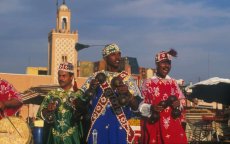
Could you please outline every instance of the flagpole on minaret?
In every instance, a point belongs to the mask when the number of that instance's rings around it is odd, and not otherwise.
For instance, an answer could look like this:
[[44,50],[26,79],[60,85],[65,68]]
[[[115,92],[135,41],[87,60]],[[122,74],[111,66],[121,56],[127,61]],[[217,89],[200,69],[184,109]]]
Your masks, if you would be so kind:
[[56,6],[58,10],[58,0],[56,0]]

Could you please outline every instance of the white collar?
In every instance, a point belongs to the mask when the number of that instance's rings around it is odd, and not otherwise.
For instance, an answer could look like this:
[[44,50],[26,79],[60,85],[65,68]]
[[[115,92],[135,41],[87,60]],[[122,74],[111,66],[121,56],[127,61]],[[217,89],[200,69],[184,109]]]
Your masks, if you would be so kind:
[[156,78],[160,79],[164,79],[168,80],[172,78],[168,75],[167,74],[165,78],[158,77],[155,73],[154,76],[153,75],[152,79]]

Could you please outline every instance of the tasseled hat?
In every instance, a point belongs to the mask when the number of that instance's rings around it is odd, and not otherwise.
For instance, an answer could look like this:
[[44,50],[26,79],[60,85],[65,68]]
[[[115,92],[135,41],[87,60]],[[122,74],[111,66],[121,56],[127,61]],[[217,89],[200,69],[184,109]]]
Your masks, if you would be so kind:
[[63,62],[65,63],[61,63],[59,66],[58,70],[66,71],[67,72],[74,73],[74,68],[73,64],[68,62]]
[[119,46],[114,43],[113,43],[111,44],[106,45],[104,49],[103,48],[102,53],[103,57],[105,57],[111,54],[112,53],[116,52],[120,52],[120,48],[118,47]]
[[177,51],[173,50],[175,49],[170,49],[168,52],[164,51],[162,51],[157,54],[156,53],[155,62],[157,62],[157,63],[162,61],[165,60],[170,60],[171,62],[172,58],[173,57],[177,57]]

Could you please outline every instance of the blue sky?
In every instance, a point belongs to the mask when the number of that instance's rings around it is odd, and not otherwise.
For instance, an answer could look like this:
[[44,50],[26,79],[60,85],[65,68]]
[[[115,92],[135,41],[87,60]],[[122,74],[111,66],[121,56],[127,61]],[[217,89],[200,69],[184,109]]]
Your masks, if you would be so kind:
[[[71,9],[72,17],[71,30],[78,30],[80,43],[94,45],[107,44],[113,42],[117,43],[122,50],[122,56],[137,57],[139,66],[146,67],[155,68],[154,59],[156,53],[163,50],[168,51],[171,47],[178,51],[178,57],[172,61],[172,69],[170,75],[177,79],[184,79],[187,83],[192,82],[194,83],[215,76],[225,78],[230,78],[230,39],[230,0],[130,0],[66,0],[67,6]],[[26,66],[47,66],[47,60],[48,34],[56,25],[56,0],[41,0],[37,1],[25,0],[15,0],[11,1],[5,0],[1,0],[0,9],[1,26],[0,27],[0,72],[5,73],[25,73]],[[79,52],[79,60],[96,61],[101,59],[101,47],[92,47]],[[58,0],[60,5],[63,0]]]

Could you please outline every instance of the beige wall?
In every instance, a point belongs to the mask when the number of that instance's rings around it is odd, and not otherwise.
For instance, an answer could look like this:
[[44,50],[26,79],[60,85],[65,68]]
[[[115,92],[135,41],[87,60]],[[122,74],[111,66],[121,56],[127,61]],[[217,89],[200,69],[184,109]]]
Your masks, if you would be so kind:
[[86,77],[87,77],[93,74],[94,70],[94,63],[93,62],[86,61],[82,61],[78,62],[80,63],[79,73],[80,71],[79,76]]
[[37,75],[18,74],[2,73],[0,73],[0,78],[4,79],[11,83],[19,92],[22,92],[26,90],[31,87],[35,86],[42,85],[52,84],[52,80],[51,76]]
[[78,88],[80,88],[85,82],[87,78],[88,77],[77,77],[76,80],[77,80]]
[[[0,78],[4,79],[11,83],[19,92],[22,92],[30,88],[31,87],[42,85],[53,85],[52,77],[49,75],[43,76],[45,75],[35,75],[19,74],[1,73],[0,74]],[[85,82],[86,78],[84,77],[78,77],[76,78],[78,86],[79,87]]]
[[41,70],[44,71],[48,71],[47,67],[27,67],[26,70],[26,74],[39,75],[39,71]]

